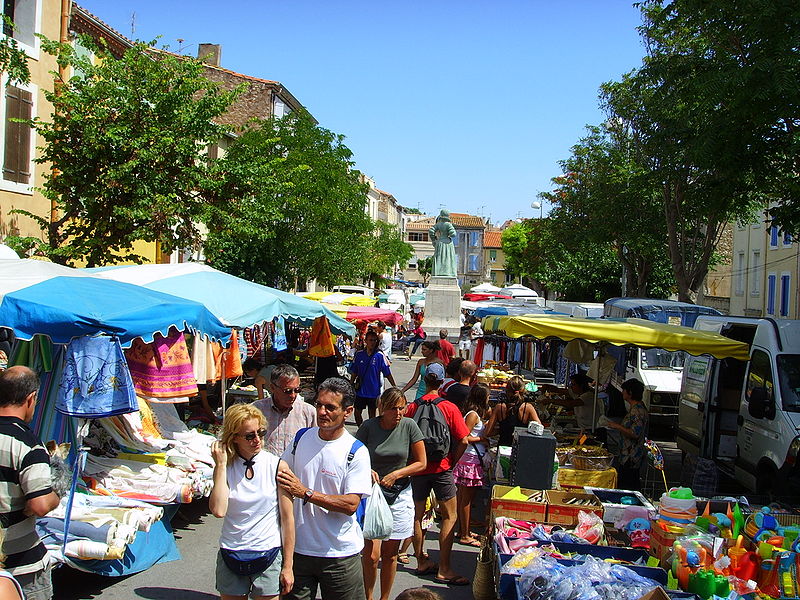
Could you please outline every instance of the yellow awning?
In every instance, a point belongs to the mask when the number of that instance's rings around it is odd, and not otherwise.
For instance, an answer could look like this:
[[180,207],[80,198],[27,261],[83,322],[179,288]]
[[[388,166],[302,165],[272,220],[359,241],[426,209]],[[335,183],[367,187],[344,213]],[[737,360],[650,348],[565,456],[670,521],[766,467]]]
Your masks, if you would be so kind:
[[375,306],[377,299],[368,297],[360,294],[350,294],[327,292],[312,292],[299,294],[304,298],[320,302],[350,306]]
[[502,331],[510,337],[532,336],[539,339],[556,338],[566,341],[580,339],[592,343],[606,343],[618,346],[634,346],[642,348],[660,348],[671,351],[685,351],[693,355],[708,354],[720,359],[724,358],[749,359],[749,346],[745,343],[733,340],[715,333],[700,331],[686,327],[664,324],[636,318],[622,319],[589,319],[548,315],[544,316],[488,316],[483,319],[483,328],[486,333]]

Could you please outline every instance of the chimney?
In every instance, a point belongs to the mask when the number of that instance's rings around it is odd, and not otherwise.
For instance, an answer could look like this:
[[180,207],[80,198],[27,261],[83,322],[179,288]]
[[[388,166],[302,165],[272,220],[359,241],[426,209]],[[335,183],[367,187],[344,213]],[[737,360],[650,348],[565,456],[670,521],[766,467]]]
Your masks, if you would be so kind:
[[219,44],[202,43],[198,45],[198,51],[197,58],[208,65],[219,67],[221,62],[221,45]]

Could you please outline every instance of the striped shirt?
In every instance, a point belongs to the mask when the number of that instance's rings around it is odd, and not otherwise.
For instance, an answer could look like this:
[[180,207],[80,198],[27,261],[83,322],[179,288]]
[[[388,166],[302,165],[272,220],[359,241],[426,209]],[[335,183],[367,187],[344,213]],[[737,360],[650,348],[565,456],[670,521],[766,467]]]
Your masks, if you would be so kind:
[[48,565],[47,552],[35,530],[35,516],[25,516],[24,511],[27,500],[48,494],[52,491],[49,456],[41,442],[25,422],[16,417],[0,416],[0,522],[6,530],[2,553],[6,555],[4,567],[16,576],[43,570]]

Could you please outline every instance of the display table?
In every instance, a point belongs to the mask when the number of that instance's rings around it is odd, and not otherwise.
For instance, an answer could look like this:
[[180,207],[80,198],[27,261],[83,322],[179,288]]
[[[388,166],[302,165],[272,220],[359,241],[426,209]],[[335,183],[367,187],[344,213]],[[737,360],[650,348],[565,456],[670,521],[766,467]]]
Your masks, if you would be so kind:
[[566,467],[560,467],[558,471],[557,480],[559,486],[563,489],[578,489],[583,490],[584,486],[600,487],[614,489],[617,485],[617,471],[613,468],[601,471],[593,470],[582,470]]

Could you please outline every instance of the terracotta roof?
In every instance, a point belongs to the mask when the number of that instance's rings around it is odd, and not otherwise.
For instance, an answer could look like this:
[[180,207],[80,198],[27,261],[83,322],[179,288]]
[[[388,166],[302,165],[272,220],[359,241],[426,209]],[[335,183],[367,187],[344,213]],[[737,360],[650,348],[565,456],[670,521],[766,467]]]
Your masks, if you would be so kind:
[[413,221],[409,221],[406,226],[406,230],[423,231],[427,231],[430,227],[434,225],[435,221],[433,218],[425,218],[419,220]]
[[76,33],[86,34],[93,38],[102,37],[107,41],[110,52],[117,58],[121,57],[127,49],[133,47],[134,42],[110,26],[95,15],[76,3],[73,3],[70,18],[70,22],[69,26],[70,30]]
[[488,231],[484,233],[484,242],[483,244],[485,248],[501,248],[502,246],[501,242],[502,232],[498,231]]
[[485,224],[482,217],[463,213],[450,212],[450,219],[454,226],[458,227],[475,228],[484,228]]

